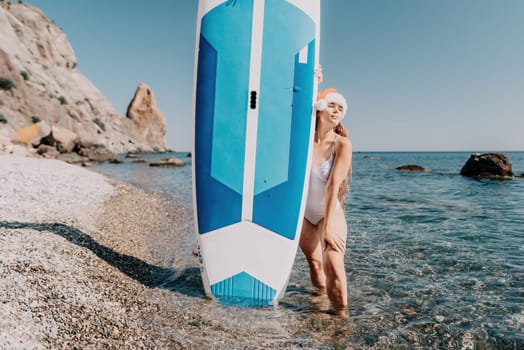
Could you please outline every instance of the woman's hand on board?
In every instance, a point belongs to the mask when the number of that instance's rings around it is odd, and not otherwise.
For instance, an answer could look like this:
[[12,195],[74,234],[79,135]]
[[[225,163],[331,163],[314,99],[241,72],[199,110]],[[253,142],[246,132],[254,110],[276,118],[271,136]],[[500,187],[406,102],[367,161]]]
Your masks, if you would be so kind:
[[318,84],[322,83],[323,79],[323,74],[322,67],[319,63],[315,69],[314,74]]

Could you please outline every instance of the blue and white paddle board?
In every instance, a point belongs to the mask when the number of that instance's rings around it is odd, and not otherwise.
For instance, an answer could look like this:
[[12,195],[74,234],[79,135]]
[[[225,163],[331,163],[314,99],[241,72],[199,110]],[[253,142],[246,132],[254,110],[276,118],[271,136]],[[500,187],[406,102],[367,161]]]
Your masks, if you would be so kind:
[[285,291],[296,254],[303,215],[314,124],[313,105],[316,92],[314,69],[318,62],[320,15],[320,0],[199,0],[195,59],[194,98],[193,198],[197,239],[200,250],[202,277],[206,294],[226,302],[262,305],[276,303]]

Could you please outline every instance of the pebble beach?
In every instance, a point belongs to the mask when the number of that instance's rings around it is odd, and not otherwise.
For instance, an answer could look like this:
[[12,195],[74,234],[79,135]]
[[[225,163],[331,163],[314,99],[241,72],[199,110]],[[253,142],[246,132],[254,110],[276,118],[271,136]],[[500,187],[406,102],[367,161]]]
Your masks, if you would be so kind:
[[176,298],[175,292],[155,287],[173,271],[161,249],[153,249],[154,236],[168,232],[177,232],[167,227],[184,229],[188,219],[187,212],[171,205],[167,200],[77,166],[58,161],[8,156],[0,156],[0,315],[0,349],[136,349],[177,348],[177,342],[173,337],[162,333],[165,327],[176,327],[184,318],[184,312],[162,316],[162,302]]

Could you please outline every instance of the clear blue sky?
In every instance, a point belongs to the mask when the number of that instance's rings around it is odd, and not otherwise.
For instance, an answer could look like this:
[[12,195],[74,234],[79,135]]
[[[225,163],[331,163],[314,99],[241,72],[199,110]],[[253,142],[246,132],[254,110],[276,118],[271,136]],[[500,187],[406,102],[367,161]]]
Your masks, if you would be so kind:
[[[324,68],[324,82],[320,87],[335,87],[348,98],[350,106],[344,124],[348,127],[356,151],[446,151],[450,150],[479,151],[499,151],[524,150],[524,0],[322,0],[321,62]],[[123,115],[138,83],[146,82],[156,94],[157,103],[167,120],[167,141],[169,147],[181,151],[191,149],[193,69],[197,0],[157,0],[149,2],[141,0],[26,0],[25,2],[40,8],[65,32],[76,53],[79,69],[95,84]]]

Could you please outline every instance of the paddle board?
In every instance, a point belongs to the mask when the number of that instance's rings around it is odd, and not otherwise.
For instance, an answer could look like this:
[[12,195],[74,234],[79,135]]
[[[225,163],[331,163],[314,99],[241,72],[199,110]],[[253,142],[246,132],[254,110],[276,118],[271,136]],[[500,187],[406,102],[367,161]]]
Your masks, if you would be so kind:
[[200,0],[198,9],[195,56],[194,102],[193,197],[196,232],[200,253],[203,285],[207,295],[226,302],[262,305],[276,303],[285,291],[296,254],[306,197],[314,123],[313,104],[316,92],[315,67],[318,61],[319,43],[320,0]]

